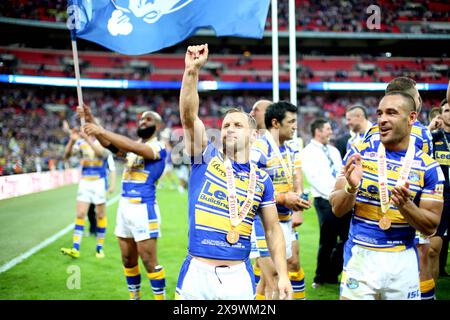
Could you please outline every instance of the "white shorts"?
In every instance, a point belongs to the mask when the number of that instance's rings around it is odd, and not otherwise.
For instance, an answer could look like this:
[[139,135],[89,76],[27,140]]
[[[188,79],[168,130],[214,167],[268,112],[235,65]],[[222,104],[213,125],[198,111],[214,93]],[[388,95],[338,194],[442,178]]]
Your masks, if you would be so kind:
[[121,198],[118,206],[116,222],[115,235],[122,238],[133,238],[137,242],[152,238],[157,238],[161,237],[160,225],[161,221],[159,208],[157,203],[135,203],[131,202],[126,198]]
[[285,221],[280,221],[280,225],[283,232],[284,237],[286,245],[286,259],[288,259],[292,257],[292,243],[293,239],[292,228],[292,219]]
[[106,183],[104,178],[99,178],[101,179],[89,180],[81,179],[79,183],[77,195],[77,201],[88,203],[92,203],[96,205],[102,204],[106,203]]
[[357,245],[351,246],[351,244],[345,246],[344,263],[344,272],[341,281],[341,296],[348,299],[355,300],[371,300],[375,299],[390,300],[421,300],[420,289],[418,256],[414,247],[403,251],[395,252],[389,252],[370,250]]
[[239,264],[232,266],[214,266],[194,258],[189,255],[185,260],[181,268],[176,289],[176,300],[255,300],[255,286],[254,277],[251,264],[249,259]]
[[182,180],[187,181],[189,180],[189,169],[187,165],[180,165],[182,166],[175,167],[176,174],[178,178]]

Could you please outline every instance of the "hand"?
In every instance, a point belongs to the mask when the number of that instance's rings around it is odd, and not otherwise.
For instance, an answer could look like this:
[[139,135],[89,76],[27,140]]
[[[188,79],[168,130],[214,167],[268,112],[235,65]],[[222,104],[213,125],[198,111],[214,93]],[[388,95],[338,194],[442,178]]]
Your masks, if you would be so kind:
[[96,124],[92,123],[86,123],[83,127],[84,132],[88,135],[90,135],[97,136],[102,134],[105,130],[104,128]]
[[107,189],[108,194],[113,194],[115,190],[115,188],[112,184],[108,189],[108,191]]
[[80,138],[80,134],[79,134],[77,129],[75,128],[74,127],[71,131],[70,138],[72,141],[75,141],[79,139]]
[[443,124],[443,121],[441,117],[439,116],[435,116],[437,117],[433,118],[428,127],[429,130],[432,131],[441,128]]
[[205,45],[189,46],[187,50],[185,57],[185,65],[186,69],[193,69],[198,70],[207,62],[208,54],[208,44],[203,44]]
[[77,106],[76,110],[80,119],[84,117],[86,123],[95,123],[95,120],[92,114],[91,109],[90,107],[84,104],[83,107],[79,106]]
[[282,300],[292,300],[292,296],[293,290],[290,281],[287,276],[285,276],[279,277],[278,285],[279,293],[279,299]]
[[312,204],[312,200],[310,199],[306,200],[302,199],[300,199],[300,205],[302,209],[306,210],[310,208],[311,208]]
[[347,181],[350,186],[350,187],[355,188],[359,186],[363,173],[361,161],[361,156],[358,154],[354,154],[348,159],[346,164],[343,170],[344,170],[344,174]]
[[294,211],[292,217],[292,227],[295,228],[301,225],[302,225],[303,221],[304,221],[303,216],[303,212],[301,211]]
[[71,130],[67,120],[63,120],[63,132],[68,133],[66,134],[71,134]]
[[284,193],[284,197],[285,195],[284,203],[280,203],[290,209],[293,209],[294,211],[298,211],[302,209],[303,209],[302,204],[302,199],[300,199],[300,194],[295,192],[288,192]]
[[391,199],[394,205],[395,205],[400,209],[404,207],[410,200],[411,202],[411,195],[409,189],[409,182],[406,182],[404,186],[396,186],[392,189],[391,194]]

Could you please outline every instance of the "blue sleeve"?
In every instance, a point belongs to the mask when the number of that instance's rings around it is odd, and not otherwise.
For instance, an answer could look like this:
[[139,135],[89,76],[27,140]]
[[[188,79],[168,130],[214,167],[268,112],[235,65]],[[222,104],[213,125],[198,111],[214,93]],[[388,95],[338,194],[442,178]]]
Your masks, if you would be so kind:
[[208,143],[205,149],[201,154],[193,156],[190,156],[190,164],[194,166],[197,165],[201,165],[208,164],[213,157],[217,155],[218,151],[210,141],[208,141]]
[[342,165],[345,166],[349,157],[356,153],[358,153],[356,147],[354,146],[349,149],[348,150],[342,162]]
[[273,183],[268,174],[264,174],[265,179],[263,182],[264,186],[264,190],[262,196],[262,200],[260,206],[261,207],[263,207],[271,205],[275,205],[275,196],[274,192]]

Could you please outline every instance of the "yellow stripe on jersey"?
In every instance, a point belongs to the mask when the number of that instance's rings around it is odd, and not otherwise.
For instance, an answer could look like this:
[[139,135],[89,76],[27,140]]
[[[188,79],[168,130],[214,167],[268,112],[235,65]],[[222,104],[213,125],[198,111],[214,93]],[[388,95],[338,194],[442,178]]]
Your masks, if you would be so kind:
[[82,159],[80,162],[83,167],[99,167],[103,166],[103,160],[96,160],[86,159]]
[[[231,223],[229,217],[222,216],[196,208],[195,219],[197,225],[203,225],[228,232],[231,228]],[[246,236],[250,236],[252,226],[246,223],[240,223],[235,230],[241,234]]]
[[82,180],[86,180],[90,181],[97,180],[101,178],[99,175],[90,175],[88,176],[82,176],[81,178]]
[[140,197],[122,197],[125,199],[130,203],[140,203],[142,202],[142,198]]
[[288,214],[278,214],[278,217],[279,221],[289,221],[291,218],[292,214],[291,212]]
[[422,128],[415,125],[413,125],[411,129],[411,134],[412,134],[422,137]]
[[[257,240],[256,242],[257,248],[267,248],[267,243],[265,239],[261,239],[263,240]],[[256,272],[255,273],[256,275]]]
[[131,181],[136,181],[145,182],[147,179],[149,175],[149,173],[140,171],[136,171],[127,169],[125,171],[124,169],[122,180]]
[[406,246],[404,245],[397,245],[393,247],[383,248],[376,247],[372,247],[364,246],[359,244],[359,246],[363,247],[369,250],[377,251],[390,252],[398,252],[406,250]]

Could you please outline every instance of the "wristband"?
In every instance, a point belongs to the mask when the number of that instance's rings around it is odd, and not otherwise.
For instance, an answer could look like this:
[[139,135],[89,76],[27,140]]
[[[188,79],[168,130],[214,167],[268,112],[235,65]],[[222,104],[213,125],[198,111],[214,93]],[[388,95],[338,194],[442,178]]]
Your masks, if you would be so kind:
[[111,151],[111,152],[115,154],[119,152],[119,150],[115,145],[111,144],[107,145],[109,146],[106,146],[107,149]]
[[351,194],[354,195],[358,192],[359,186],[353,187],[350,186],[348,182],[347,182],[344,188],[344,189],[347,194]]

